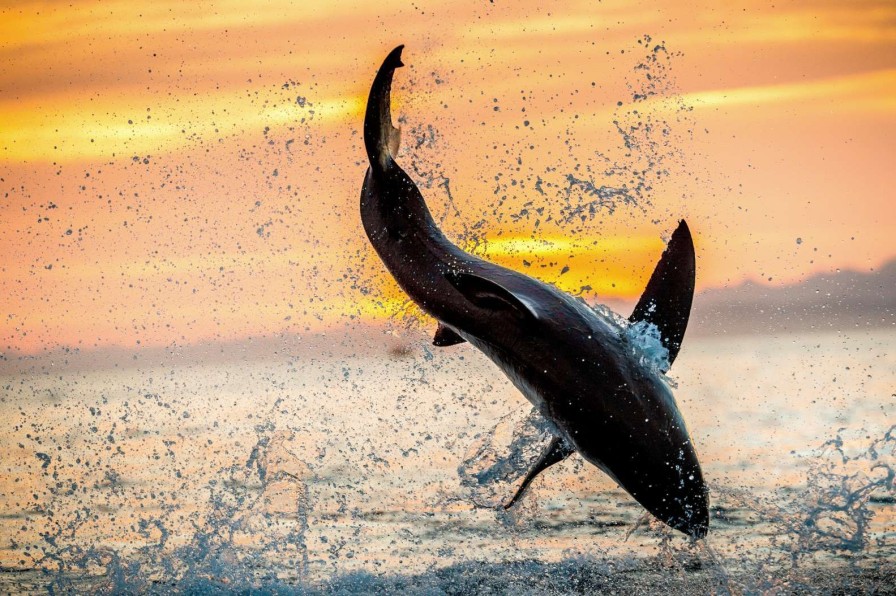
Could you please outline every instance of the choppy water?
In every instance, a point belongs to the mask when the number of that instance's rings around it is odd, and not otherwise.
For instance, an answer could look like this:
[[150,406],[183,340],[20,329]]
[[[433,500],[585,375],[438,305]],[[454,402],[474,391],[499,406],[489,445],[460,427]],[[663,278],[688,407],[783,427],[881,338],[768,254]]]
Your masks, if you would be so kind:
[[709,539],[697,544],[645,517],[641,508],[607,478],[575,456],[538,477],[522,501],[508,513],[502,508],[538,447],[540,429],[525,401],[486,359],[465,345],[438,350],[416,335],[407,338],[408,348],[378,355],[293,354],[261,359],[83,370],[74,365],[0,377],[2,480],[0,531],[1,588],[11,590],[343,592],[461,593],[486,590],[531,593],[635,592],[892,591],[896,575],[894,387],[896,383],[896,333],[858,331],[849,335],[818,334],[688,340],[673,370],[679,403],[698,449],[711,490],[712,516]]

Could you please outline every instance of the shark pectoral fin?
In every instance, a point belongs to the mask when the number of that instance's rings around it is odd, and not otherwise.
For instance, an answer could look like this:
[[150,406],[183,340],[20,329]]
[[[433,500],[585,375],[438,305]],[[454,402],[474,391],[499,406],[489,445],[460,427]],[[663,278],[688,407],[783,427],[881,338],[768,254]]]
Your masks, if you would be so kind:
[[656,325],[660,333],[662,343],[669,352],[668,359],[671,367],[679,351],[688,322],[693,298],[695,279],[695,255],[692,237],[685,221],[681,220],[651,277],[643,294],[629,318],[631,322],[645,321]]
[[434,346],[441,347],[445,347],[455,345],[467,341],[454,331],[441,323],[439,323],[432,342]]
[[512,498],[506,503],[503,506],[505,510],[511,508],[521,497],[533,480],[543,471],[553,465],[562,461],[572,454],[575,450],[559,437],[554,437],[540,457],[529,471],[518,489]]
[[471,302],[480,308],[493,309],[508,309],[514,312],[521,318],[538,318],[535,311],[525,298],[518,296],[498,283],[474,274],[466,273],[459,273],[448,277],[454,287]]

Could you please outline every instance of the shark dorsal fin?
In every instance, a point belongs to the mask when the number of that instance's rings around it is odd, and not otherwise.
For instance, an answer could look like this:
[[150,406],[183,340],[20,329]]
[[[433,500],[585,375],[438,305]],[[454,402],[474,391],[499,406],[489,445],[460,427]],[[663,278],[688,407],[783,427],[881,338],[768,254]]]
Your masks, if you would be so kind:
[[475,274],[463,272],[447,276],[449,280],[455,288],[471,302],[479,307],[493,310],[502,309],[509,309],[522,319],[538,319],[537,312],[524,296],[519,296],[499,283]]
[[439,323],[433,339],[433,345],[439,347],[445,347],[454,345],[466,342],[466,340],[456,333],[455,331],[441,323]]
[[683,219],[673,234],[642,295],[629,319],[633,323],[643,321],[656,325],[660,333],[662,343],[669,352],[668,358],[670,366],[677,356],[688,323],[693,297],[695,278],[695,256],[693,242],[687,225]]

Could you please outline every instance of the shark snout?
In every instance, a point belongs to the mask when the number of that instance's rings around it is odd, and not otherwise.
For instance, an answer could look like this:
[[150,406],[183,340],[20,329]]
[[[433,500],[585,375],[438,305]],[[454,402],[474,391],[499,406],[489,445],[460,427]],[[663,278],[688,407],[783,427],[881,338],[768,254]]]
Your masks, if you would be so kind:
[[697,539],[705,537],[709,526],[709,506],[708,491],[695,456],[690,454],[685,459],[690,460],[686,465],[666,466],[666,474],[655,470],[646,478],[647,482],[637,482],[630,493],[659,519],[675,529]]
[[659,519],[675,529],[697,539],[705,537],[709,526],[709,495],[694,445],[688,433],[680,412],[666,385],[661,383],[638,386],[634,394],[641,395],[645,420],[650,419],[642,425],[635,424],[639,419],[628,419],[627,424],[632,437],[640,437],[641,441],[630,444],[632,469],[629,477],[633,482],[631,494]]
[[[709,525],[709,496],[695,450],[682,424],[637,425],[630,416],[623,425],[607,424],[601,436],[610,438],[610,442],[583,441],[577,446],[580,453],[614,478],[629,494],[658,519],[673,528],[695,538],[705,538]],[[675,421],[675,412],[668,410],[665,414]],[[659,419],[659,414],[654,410],[654,415]]]
[[664,521],[674,528],[696,539],[704,538],[707,534],[709,525],[709,507],[707,491],[705,485],[701,482],[688,488],[687,492],[673,501],[673,506],[669,512],[671,515],[669,519]]

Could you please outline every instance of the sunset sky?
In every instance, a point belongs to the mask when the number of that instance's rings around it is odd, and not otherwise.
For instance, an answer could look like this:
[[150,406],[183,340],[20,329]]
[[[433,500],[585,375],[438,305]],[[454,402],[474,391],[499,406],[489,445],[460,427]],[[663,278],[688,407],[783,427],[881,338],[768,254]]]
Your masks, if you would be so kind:
[[435,217],[462,247],[592,299],[637,297],[679,218],[686,218],[697,241],[698,290],[753,280],[782,285],[839,268],[870,270],[896,256],[896,145],[896,4],[889,2],[557,2],[327,2],[189,3],[156,2],[20,2],[0,8],[0,252],[0,353],[71,347],[171,345],[323,330],[351,322],[380,320],[401,310],[403,299],[370,248],[360,224],[357,199],[366,166],[360,133],[363,107],[375,71],[389,50],[403,42],[405,67],[396,73],[395,116],[401,119],[403,142],[398,161],[419,181]]

